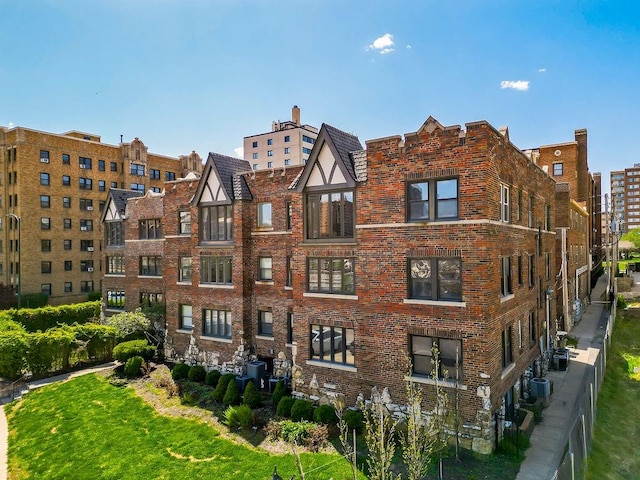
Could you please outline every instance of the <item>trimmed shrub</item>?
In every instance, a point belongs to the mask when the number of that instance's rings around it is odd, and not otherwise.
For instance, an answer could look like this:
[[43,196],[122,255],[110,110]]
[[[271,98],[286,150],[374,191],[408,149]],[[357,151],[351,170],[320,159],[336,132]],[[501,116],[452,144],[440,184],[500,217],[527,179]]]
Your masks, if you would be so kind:
[[63,370],[68,369],[70,364],[69,358],[75,338],[74,332],[68,327],[62,328],[53,328],[43,332],[36,332],[28,335],[28,350],[26,356],[27,365],[32,374],[38,376],[54,371]]
[[354,430],[358,433],[362,433],[364,424],[364,416],[362,411],[358,410],[346,410],[343,414],[343,420],[347,425],[350,432]]
[[81,349],[86,353],[86,359],[93,361],[104,361],[113,359],[113,350],[116,344],[116,336],[115,329],[106,325],[91,323],[77,324],[71,326],[75,332],[76,342],[78,346],[76,354],[80,357],[82,354]]
[[0,377],[11,380],[14,380],[20,377],[25,366],[25,358],[28,348],[28,333],[18,330],[11,331],[4,331],[0,332]]
[[216,387],[211,395],[214,400],[222,404],[228,386],[231,381],[235,381],[235,374],[223,374],[220,378]]
[[307,400],[301,399],[296,399],[291,409],[291,419],[294,421],[300,421],[304,420],[311,421],[313,418],[313,404]]
[[169,396],[174,396],[179,394],[179,390],[177,385],[173,379],[171,373],[166,365],[160,365],[151,373],[150,377],[152,382],[155,387],[160,388],[164,388]]
[[260,406],[262,402],[262,395],[257,388],[253,382],[249,382],[245,388],[243,399],[243,404],[248,406],[252,409],[256,408]]
[[203,383],[206,377],[206,369],[201,365],[193,365],[189,370],[188,374],[188,378],[190,381]]
[[101,301],[102,297],[102,295],[100,291],[96,291],[92,292],[89,292],[87,295],[87,300],[90,302],[97,301]]
[[190,368],[190,366],[184,363],[179,363],[174,366],[174,367],[171,372],[171,373],[173,380],[178,380],[187,379]]
[[316,408],[313,413],[313,421],[320,424],[329,425],[336,425],[338,420],[336,414],[334,406],[326,404],[327,405],[321,405]]
[[283,380],[282,379],[277,382],[272,395],[272,405],[275,409],[283,397],[287,395],[287,389]]
[[221,376],[221,375],[220,371],[216,370],[212,370],[206,373],[205,381],[205,384],[212,387],[216,387]]
[[233,380],[229,381],[225,394],[223,398],[223,404],[228,405],[236,405],[240,403],[240,392],[234,378]]
[[21,304],[28,308],[32,309],[41,308],[47,306],[48,302],[48,298],[49,298],[47,294],[39,293],[35,293],[31,294],[21,294]]
[[124,372],[126,376],[131,377],[135,377],[139,376],[141,372],[141,368],[144,360],[141,356],[133,356],[126,360],[124,368]]
[[276,414],[281,417],[287,418],[291,417],[291,410],[296,400],[295,398],[287,396],[282,397],[277,406]]
[[241,405],[237,406],[229,406],[224,413],[225,422],[229,428],[247,428],[253,425],[253,413],[251,409],[248,405]]
[[125,362],[130,358],[134,356],[139,356],[148,361],[152,359],[156,351],[156,347],[148,344],[148,340],[132,340],[120,343],[114,347],[113,354],[115,359],[121,362]]
[[78,304],[61,305],[56,307],[48,306],[41,308],[24,308],[19,310],[11,309],[6,312],[12,320],[16,321],[24,326],[27,331],[31,332],[40,331],[44,331],[62,324],[72,325],[75,324],[83,324],[100,316],[100,302],[87,302]]

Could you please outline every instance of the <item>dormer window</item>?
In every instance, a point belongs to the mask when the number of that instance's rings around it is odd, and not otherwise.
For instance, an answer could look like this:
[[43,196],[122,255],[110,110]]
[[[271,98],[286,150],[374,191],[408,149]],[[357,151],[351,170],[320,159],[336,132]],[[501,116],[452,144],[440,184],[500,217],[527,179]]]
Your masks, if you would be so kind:
[[354,203],[354,194],[353,190],[340,191],[323,193],[308,193],[306,196],[306,238],[315,240],[326,239],[354,239],[354,233],[355,216]]

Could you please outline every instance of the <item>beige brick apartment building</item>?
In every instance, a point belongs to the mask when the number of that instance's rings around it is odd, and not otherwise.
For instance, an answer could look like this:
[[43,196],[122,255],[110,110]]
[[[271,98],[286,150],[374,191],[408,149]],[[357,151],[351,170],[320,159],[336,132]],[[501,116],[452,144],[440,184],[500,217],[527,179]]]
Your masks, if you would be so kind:
[[437,345],[443,362],[438,374],[449,393],[459,393],[465,446],[488,453],[494,446],[496,414],[509,418],[519,400],[528,392],[530,378],[539,375],[555,339],[555,182],[543,169],[510,143],[507,132],[500,133],[485,121],[446,127],[430,117],[415,133],[367,141],[365,150],[356,137],[323,124],[305,166],[253,171],[250,162],[210,153],[203,174],[166,182],[164,194],[130,198],[130,193],[112,191],[103,219],[106,265],[102,294],[108,311],[129,310],[147,301],[166,301],[166,356],[244,374],[253,360],[263,361],[269,374],[290,377],[294,391],[322,403],[340,398],[352,406],[358,395],[370,396],[372,387],[389,390],[383,397],[391,404],[403,404],[406,375],[431,391],[432,347]]
[[6,285],[21,286],[22,294],[46,293],[51,304],[69,303],[86,300],[88,293],[100,290],[101,272],[101,239],[99,226],[100,214],[110,188],[119,188],[136,191],[142,194],[149,190],[160,192],[164,186],[164,182],[183,176],[186,171],[201,169],[201,159],[194,153],[186,157],[175,158],[149,153],[143,142],[136,138],[131,142],[112,145],[102,143],[99,136],[75,131],[59,134],[44,132],[21,127],[10,128],[0,127],[0,282]]

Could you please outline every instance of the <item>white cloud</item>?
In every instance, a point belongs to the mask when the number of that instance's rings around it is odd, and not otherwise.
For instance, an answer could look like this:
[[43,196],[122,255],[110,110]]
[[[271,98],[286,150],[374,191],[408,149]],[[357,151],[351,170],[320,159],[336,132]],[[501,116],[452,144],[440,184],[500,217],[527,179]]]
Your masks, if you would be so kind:
[[243,147],[236,147],[238,148],[234,148],[234,152],[237,158],[244,158],[244,152]]
[[410,50],[412,49],[412,46],[409,44],[408,43],[405,47],[405,49]]
[[511,81],[503,80],[505,81],[501,81],[501,89],[512,89],[520,91],[527,91],[529,88],[529,81],[520,80],[516,81]]
[[544,68],[539,68],[538,71],[540,73],[544,73],[548,70],[547,69],[543,67]]
[[387,33],[382,36],[375,39],[372,44],[367,47],[367,50],[374,50],[378,51],[382,55],[384,55],[392,52],[396,49],[392,48],[394,47],[393,34]]

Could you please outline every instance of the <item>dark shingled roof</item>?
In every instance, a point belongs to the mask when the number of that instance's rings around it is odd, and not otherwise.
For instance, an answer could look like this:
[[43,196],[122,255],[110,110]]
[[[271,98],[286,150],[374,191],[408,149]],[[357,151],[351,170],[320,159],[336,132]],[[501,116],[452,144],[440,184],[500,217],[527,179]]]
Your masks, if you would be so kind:
[[242,176],[236,174],[243,172],[247,172],[251,170],[251,166],[248,161],[216,153],[210,152],[208,158],[207,163],[212,162],[213,166],[217,171],[226,193],[234,199],[252,199],[252,195],[246,182]]
[[349,154],[352,152],[364,150],[358,138],[354,135],[342,131],[327,124],[323,124],[320,130],[325,129],[328,136],[331,140],[336,148],[343,162],[349,173],[354,180],[357,180],[357,176],[354,168],[354,164],[353,160]]
[[145,196],[139,192],[130,190],[120,189],[110,189],[110,194],[116,206],[117,210],[120,214],[124,215],[128,200],[132,198],[140,197]]

